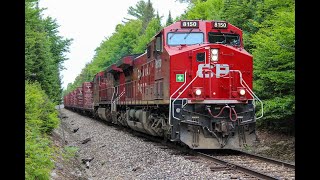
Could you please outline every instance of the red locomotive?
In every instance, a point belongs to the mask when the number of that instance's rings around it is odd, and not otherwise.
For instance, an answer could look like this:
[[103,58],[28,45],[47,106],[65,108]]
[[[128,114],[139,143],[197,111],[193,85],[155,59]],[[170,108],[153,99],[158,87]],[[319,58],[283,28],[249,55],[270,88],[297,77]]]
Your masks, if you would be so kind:
[[253,57],[243,47],[242,30],[224,21],[189,20],[176,22],[158,32],[149,43],[145,53],[126,56],[110,66],[104,71],[97,73],[92,82],[84,82],[83,87],[65,96],[64,101],[66,108],[90,113],[104,120],[130,128],[154,136],[160,136],[173,141],[181,142],[193,149],[215,149],[224,148],[237,149],[247,145],[251,145],[256,140],[255,127],[256,120],[255,113],[255,99],[261,102],[252,91],[253,69]]

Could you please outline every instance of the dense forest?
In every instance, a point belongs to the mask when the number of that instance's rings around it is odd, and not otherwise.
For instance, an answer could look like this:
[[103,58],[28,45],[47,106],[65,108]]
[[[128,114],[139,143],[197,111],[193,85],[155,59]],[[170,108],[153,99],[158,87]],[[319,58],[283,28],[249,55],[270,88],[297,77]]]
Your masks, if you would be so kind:
[[294,134],[295,108],[295,0],[179,0],[182,3],[188,3],[188,7],[183,14],[173,19],[169,10],[168,17],[163,23],[163,18],[158,13],[150,0],[141,0],[134,6],[128,8],[128,17],[124,17],[123,21],[117,25],[112,35],[101,40],[100,46],[95,49],[95,54],[91,61],[87,63],[73,83],[69,83],[67,89],[62,92],[60,71],[64,68],[62,64],[66,59],[65,55],[73,39],[67,39],[58,35],[58,25],[55,20],[50,17],[44,18],[41,13],[43,9],[38,8],[38,0],[26,0],[25,5],[25,73],[26,85],[25,92],[26,116],[25,120],[26,128],[26,179],[48,179],[52,163],[50,159],[54,150],[49,147],[50,142],[47,137],[58,124],[59,120],[54,105],[59,104],[62,96],[80,85],[85,81],[91,81],[96,73],[101,71],[124,56],[130,54],[143,53],[149,40],[162,28],[176,21],[189,19],[214,20],[224,20],[244,30],[244,40],[245,48],[254,56],[254,91],[264,103],[264,117],[258,121],[258,127],[279,132]]

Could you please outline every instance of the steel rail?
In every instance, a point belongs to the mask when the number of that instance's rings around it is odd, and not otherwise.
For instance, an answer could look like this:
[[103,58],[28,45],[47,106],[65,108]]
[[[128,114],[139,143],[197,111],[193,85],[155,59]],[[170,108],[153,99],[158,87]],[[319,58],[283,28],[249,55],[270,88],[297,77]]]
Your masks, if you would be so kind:
[[215,162],[223,165],[229,168],[243,172],[243,173],[251,175],[260,179],[271,180],[277,180],[277,178],[273,177],[268,175],[251,169],[234,164],[217,158],[213,156],[204,153],[198,152],[196,152],[196,154],[204,158],[211,160]]
[[247,152],[239,150],[230,150],[236,152],[237,152],[241,154],[243,154],[250,157],[260,160],[272,163],[285,167],[292,169],[295,169],[295,165],[290,163],[278,160],[272,158],[266,157],[259,155],[254,154]]

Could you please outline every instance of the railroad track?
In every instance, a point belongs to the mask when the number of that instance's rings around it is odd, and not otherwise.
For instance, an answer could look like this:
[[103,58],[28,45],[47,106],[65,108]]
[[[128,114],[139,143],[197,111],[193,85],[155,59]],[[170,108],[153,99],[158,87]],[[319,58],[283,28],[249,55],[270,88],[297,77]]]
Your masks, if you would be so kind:
[[184,147],[178,146],[170,142],[165,143],[157,138],[151,138],[139,133],[138,137],[139,136],[146,139],[143,141],[147,141],[156,143],[155,145],[162,149],[174,149],[178,151],[174,155],[179,155],[194,162],[203,163],[209,166],[210,170],[214,172],[221,171],[225,171],[225,174],[230,174],[230,179],[253,180],[261,179],[270,180],[295,180],[295,165],[289,163],[258,155],[253,154],[238,150],[220,149],[222,150],[207,150],[199,151],[188,149]]
[[228,150],[226,151],[228,152],[223,154],[211,151],[197,152],[194,153],[199,157],[204,158],[208,160],[213,162],[213,166],[209,168],[213,171],[222,171],[220,170],[229,171],[231,170],[239,172],[238,178],[243,179],[279,179],[283,180],[284,179],[288,180],[295,179],[295,166],[286,162],[276,160],[269,158],[248,153],[242,151]]

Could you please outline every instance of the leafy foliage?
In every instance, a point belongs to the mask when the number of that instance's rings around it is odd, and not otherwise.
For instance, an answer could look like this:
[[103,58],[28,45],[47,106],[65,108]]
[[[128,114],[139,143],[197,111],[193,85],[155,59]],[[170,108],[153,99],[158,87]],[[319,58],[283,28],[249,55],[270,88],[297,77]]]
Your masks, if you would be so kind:
[[76,152],[80,149],[78,147],[72,146],[66,146],[65,148],[64,146],[64,151],[63,156],[67,161],[76,156]]
[[168,17],[166,21],[166,26],[168,26],[172,24],[173,22],[172,16],[171,15],[171,11],[169,11]]
[[134,49],[133,50],[134,53],[143,53],[146,48],[147,43],[149,43],[151,39],[157,32],[161,30],[162,26],[161,25],[160,19],[156,18],[155,18],[151,20],[147,27],[145,32],[141,37],[137,39],[137,43]]
[[26,133],[25,152],[25,177],[27,180],[42,179],[49,179],[50,172],[51,170],[54,166],[53,162],[51,160],[53,151],[51,147],[50,148],[50,143],[49,139],[45,137],[39,136],[40,133],[36,131],[32,131],[27,134]]
[[61,95],[61,83],[60,72],[63,68],[62,64],[66,59],[64,53],[68,51],[68,47],[71,43],[71,39],[64,39],[58,35],[58,26],[55,20],[50,17],[42,18],[41,12],[44,10],[37,8],[38,0],[27,0],[25,3],[25,86],[25,175],[26,179],[49,179],[50,172],[54,165],[52,161],[54,151],[51,146],[51,142],[47,136],[59,125],[58,112],[53,105],[60,103]]
[[[147,6],[146,2],[142,0],[140,0],[136,5],[136,7],[134,7],[130,6],[128,10],[128,14],[138,19],[142,20],[145,12],[145,10]],[[132,19],[124,18],[128,20],[134,20]]]
[[25,79],[40,82],[42,88],[46,93],[52,101],[58,104],[60,102],[62,89],[61,88],[61,81],[60,72],[63,68],[62,64],[66,59],[64,52],[68,52],[68,48],[71,42],[71,39],[64,39],[60,36],[58,36],[58,26],[55,20],[50,17],[42,18],[41,13],[43,10],[36,7],[38,0],[34,1],[26,1],[25,6],[25,75]]
[[25,173],[26,179],[49,179],[50,170],[55,166],[51,160],[53,156],[53,150],[50,146],[51,141],[47,138],[47,134],[51,133],[53,129],[57,127],[59,123],[58,113],[54,106],[54,103],[51,102],[48,97],[42,89],[40,83],[36,82],[32,84],[30,81],[26,81],[25,92],[25,166],[26,170]]
[[[135,7],[130,6],[128,10],[128,14],[134,17],[138,20],[141,20],[142,24],[141,34],[142,33],[144,33],[150,21],[154,18],[155,18],[155,11],[150,0],[146,3],[145,1],[141,0],[140,0]],[[132,20],[134,19],[126,18],[124,19],[128,20]]]
[[[267,19],[260,24],[260,28],[258,32],[252,36],[253,45],[256,47],[253,51],[253,55],[255,58],[255,91],[265,100],[266,112],[264,119],[265,122],[260,123],[269,129],[268,123],[277,124],[282,128],[276,128],[282,131],[293,131],[294,118],[295,112],[295,72],[295,42],[294,11],[294,5],[290,8],[274,10],[273,14],[268,16]],[[281,126],[278,124],[284,124],[287,126]]]
[[196,1],[188,7],[188,10],[185,14],[181,16],[181,19],[191,19],[210,20],[221,20],[222,16],[222,12],[224,5],[224,0],[211,0],[203,1],[197,0],[199,1]]

